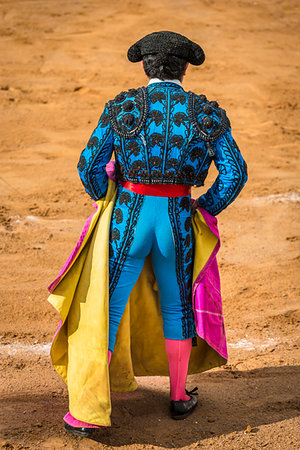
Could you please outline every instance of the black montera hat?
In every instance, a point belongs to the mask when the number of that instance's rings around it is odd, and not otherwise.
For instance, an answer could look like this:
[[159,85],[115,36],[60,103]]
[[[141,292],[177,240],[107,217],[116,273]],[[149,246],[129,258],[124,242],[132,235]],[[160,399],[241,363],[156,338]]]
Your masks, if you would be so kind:
[[129,61],[134,62],[138,62],[142,60],[144,56],[150,54],[163,53],[176,56],[186,60],[188,62],[193,65],[201,65],[205,59],[205,54],[201,47],[184,36],[175,32],[167,31],[161,31],[159,32],[154,32],[145,36],[130,47],[127,54]]

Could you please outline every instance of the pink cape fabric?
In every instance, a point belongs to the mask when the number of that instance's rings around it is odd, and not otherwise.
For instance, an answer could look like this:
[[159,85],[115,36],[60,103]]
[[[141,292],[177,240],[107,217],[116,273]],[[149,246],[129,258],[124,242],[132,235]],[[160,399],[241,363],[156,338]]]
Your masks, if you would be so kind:
[[79,420],[72,416],[70,412],[69,412],[64,416],[63,420],[69,425],[73,427],[80,428],[84,427],[85,428],[100,428],[100,426],[87,423]]
[[211,255],[206,264],[196,279],[193,285],[194,311],[197,333],[204,340],[225,359],[228,360],[227,344],[223,317],[220,279],[217,260],[216,256],[220,247],[220,239],[217,224],[217,219],[202,208],[198,208],[210,230],[218,239],[217,243]]

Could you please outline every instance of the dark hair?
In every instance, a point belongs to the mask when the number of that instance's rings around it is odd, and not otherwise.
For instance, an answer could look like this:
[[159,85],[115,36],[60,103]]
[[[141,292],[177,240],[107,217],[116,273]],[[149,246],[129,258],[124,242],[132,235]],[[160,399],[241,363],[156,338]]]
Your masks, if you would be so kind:
[[159,53],[155,54],[151,54],[143,56],[144,69],[147,76],[151,78],[159,78],[160,80],[173,79],[177,79],[182,80],[184,73],[186,64],[186,60],[183,59],[176,56],[170,55],[163,53]]

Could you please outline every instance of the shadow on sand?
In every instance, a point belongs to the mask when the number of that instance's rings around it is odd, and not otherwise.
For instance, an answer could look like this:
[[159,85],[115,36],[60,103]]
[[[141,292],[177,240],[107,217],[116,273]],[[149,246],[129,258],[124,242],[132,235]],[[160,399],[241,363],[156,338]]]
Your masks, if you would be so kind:
[[[122,394],[112,393],[112,427],[102,428],[96,431],[92,439],[96,442],[110,446],[135,445],[141,444],[167,447],[187,446],[206,438],[243,430],[250,424],[254,433],[257,426],[269,424],[298,416],[300,411],[300,366],[286,366],[282,367],[271,367],[247,371],[218,370],[214,372],[189,376],[188,387],[199,386],[199,407],[184,421],[173,421],[169,415],[168,380],[165,376],[162,382],[164,391],[145,387],[146,382],[139,378],[141,387],[135,392]],[[26,431],[30,432],[33,441],[42,437],[46,429],[53,436],[60,434],[63,428],[62,418],[67,408],[66,394],[56,395],[23,394],[11,397],[7,396],[2,404],[10,423],[10,427],[6,431],[22,426],[22,422],[26,423]],[[34,413],[24,415],[23,410],[30,411],[34,406]],[[14,419],[19,422],[13,426]],[[150,381],[155,384],[154,376]]]

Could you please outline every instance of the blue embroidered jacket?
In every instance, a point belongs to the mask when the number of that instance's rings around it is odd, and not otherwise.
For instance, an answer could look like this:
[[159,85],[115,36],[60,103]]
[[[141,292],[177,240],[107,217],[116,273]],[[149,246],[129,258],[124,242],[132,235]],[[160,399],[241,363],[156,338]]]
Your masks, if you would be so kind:
[[114,150],[116,163],[116,176],[119,180],[146,184],[153,183],[203,186],[212,160],[220,173],[209,190],[198,199],[200,205],[212,215],[218,214],[236,198],[247,180],[247,167],[231,134],[230,123],[224,110],[219,107],[217,102],[207,100],[205,96],[184,91],[182,87],[172,82],[162,82],[120,93],[114,100],[107,103],[98,124],[80,158],[78,165],[79,175],[86,190],[93,199],[97,200],[105,195],[108,182],[105,166],[110,160]]

